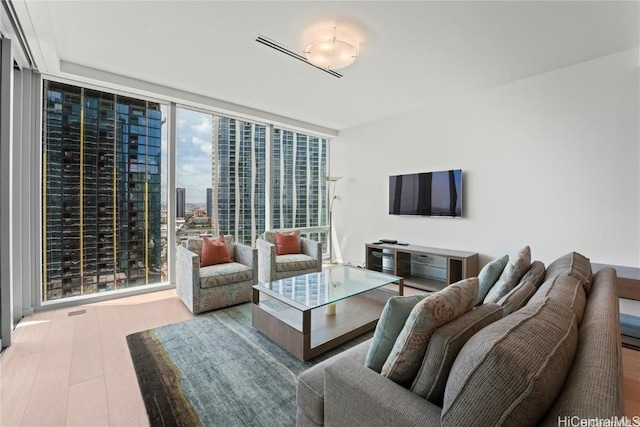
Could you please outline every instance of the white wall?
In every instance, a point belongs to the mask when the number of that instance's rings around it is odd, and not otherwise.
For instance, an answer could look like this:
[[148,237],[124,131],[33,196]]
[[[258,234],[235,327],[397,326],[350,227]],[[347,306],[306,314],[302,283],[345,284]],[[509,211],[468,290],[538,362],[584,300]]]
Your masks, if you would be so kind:
[[[640,173],[638,48],[496,87],[439,105],[415,111],[342,131],[331,145],[331,175],[345,175],[338,183],[334,214],[338,259],[364,264],[364,244],[382,238],[392,238],[420,245],[480,252],[482,266],[487,260],[531,245],[533,258],[549,263],[559,256],[574,250],[585,254],[594,262],[640,267]],[[463,168],[463,220],[388,215],[388,175]]]

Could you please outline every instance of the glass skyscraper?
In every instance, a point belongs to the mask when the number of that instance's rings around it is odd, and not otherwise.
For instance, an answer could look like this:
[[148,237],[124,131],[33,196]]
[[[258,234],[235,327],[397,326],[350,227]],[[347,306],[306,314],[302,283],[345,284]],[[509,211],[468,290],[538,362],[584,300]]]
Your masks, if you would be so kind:
[[[326,207],[327,184],[324,178],[327,164],[327,140],[287,130],[274,129],[270,165],[267,164],[266,126],[231,118],[214,116],[213,122],[212,173],[212,222],[215,234],[232,234],[237,241],[253,246],[256,238],[266,229],[266,185],[271,187],[270,211],[275,229],[327,226]],[[326,241],[326,233],[315,233],[308,236],[322,242]],[[267,166],[272,168],[272,184],[267,184],[266,175]]]
[[184,218],[186,210],[186,188],[176,188],[176,218]]
[[214,230],[216,234],[231,234],[239,242],[252,245],[258,235],[265,230],[265,205],[266,127],[263,125],[220,116],[214,116],[213,124],[212,171],[212,209]]
[[207,188],[206,191],[206,214],[208,218],[211,218],[212,214],[212,188]]
[[326,211],[327,193],[327,183],[325,179],[327,162],[327,140],[291,131],[274,128],[272,164],[273,175],[272,196],[272,215],[274,228],[290,228],[311,227],[327,225]]
[[161,238],[161,115],[160,104],[56,82],[44,80],[45,103],[43,113],[43,288],[42,297],[44,301],[157,282],[162,279]]

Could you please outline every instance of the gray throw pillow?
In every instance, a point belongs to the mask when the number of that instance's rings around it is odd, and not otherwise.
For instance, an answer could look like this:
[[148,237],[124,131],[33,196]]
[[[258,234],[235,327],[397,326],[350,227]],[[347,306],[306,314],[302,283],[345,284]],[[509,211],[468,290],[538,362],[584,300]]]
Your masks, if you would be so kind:
[[526,282],[530,282],[534,285],[537,290],[544,281],[546,272],[544,263],[540,261],[534,261],[528,270],[520,280],[519,284]]
[[427,350],[420,369],[411,387],[411,391],[425,398],[431,402],[441,407],[447,380],[452,366],[458,354],[466,342],[476,333],[488,325],[502,318],[502,308],[496,304],[489,303],[477,307],[456,319],[437,329],[430,339]]
[[503,315],[506,316],[522,308],[537,290],[534,284],[528,280],[519,284],[506,295],[499,300],[497,304],[503,307]]
[[530,305],[486,327],[469,339],[454,362],[445,390],[441,420],[443,426],[535,426],[556,399],[570,370],[577,347],[578,339],[577,323],[574,313],[562,304],[548,298],[539,304]]
[[479,289],[477,298],[475,302],[475,306],[482,304],[487,294],[494,285],[502,273],[509,260],[509,255],[505,255],[502,257],[494,260],[490,262],[483,267],[478,275],[479,285]]
[[388,378],[397,383],[408,388],[419,371],[431,336],[438,328],[471,310],[477,296],[478,286],[478,279],[474,277],[462,280],[446,287],[440,291],[432,294],[415,305],[405,323],[390,353],[381,370],[381,375]]
[[509,261],[498,280],[491,289],[485,298],[484,303],[493,302],[491,303],[496,303],[517,285],[522,277],[529,268],[531,264],[531,254],[530,247],[526,246],[513,256],[509,256]]
[[561,303],[574,311],[579,326],[582,320],[584,311],[586,304],[586,297],[582,281],[574,277],[564,275],[560,275],[545,281],[531,298],[527,304],[533,304],[540,303],[548,298]]
[[589,294],[591,283],[593,277],[590,260],[582,254],[576,252],[572,252],[561,257],[552,262],[547,269],[545,279],[547,281],[552,278],[559,275],[567,275],[579,279],[581,282],[587,295]]
[[381,370],[392,349],[395,342],[412,310],[416,304],[431,294],[426,294],[407,296],[395,296],[390,298],[385,305],[382,312],[376,327],[374,334],[365,362],[365,366],[379,373]]

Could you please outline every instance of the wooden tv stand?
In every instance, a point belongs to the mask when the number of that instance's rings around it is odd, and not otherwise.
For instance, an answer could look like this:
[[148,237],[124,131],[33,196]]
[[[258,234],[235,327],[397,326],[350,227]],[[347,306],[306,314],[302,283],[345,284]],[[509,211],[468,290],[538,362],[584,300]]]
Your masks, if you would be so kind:
[[437,291],[457,281],[478,275],[478,253],[411,245],[383,244],[366,244],[366,269],[402,277],[406,286],[428,291]]

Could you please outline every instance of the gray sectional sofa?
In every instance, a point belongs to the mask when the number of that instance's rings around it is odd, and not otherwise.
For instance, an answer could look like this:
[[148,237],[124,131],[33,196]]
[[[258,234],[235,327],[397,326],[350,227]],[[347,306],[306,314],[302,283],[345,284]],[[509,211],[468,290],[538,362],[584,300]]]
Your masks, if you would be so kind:
[[523,307],[511,307],[507,315],[501,306],[491,303],[483,304],[436,330],[430,341],[426,358],[438,354],[445,362],[431,371],[441,371],[428,388],[427,396],[423,397],[366,367],[365,362],[371,339],[313,367],[299,376],[297,395],[297,426],[419,426],[570,425],[567,420],[623,417],[620,324],[615,269],[605,268],[592,277],[590,265],[570,254],[551,264],[544,281]]

